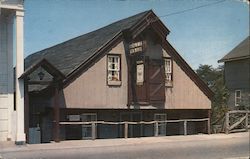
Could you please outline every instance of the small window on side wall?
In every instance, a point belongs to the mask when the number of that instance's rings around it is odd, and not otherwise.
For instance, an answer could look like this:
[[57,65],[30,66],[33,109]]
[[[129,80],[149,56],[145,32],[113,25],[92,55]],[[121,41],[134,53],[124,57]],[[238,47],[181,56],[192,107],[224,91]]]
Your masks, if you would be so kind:
[[120,55],[108,55],[107,58],[108,58],[107,61],[107,77],[108,85],[121,85],[121,70],[120,65],[121,67],[120,62]]
[[172,59],[170,58],[166,58],[165,61],[165,85],[168,86],[172,86],[172,74],[173,76],[172,67]]
[[241,90],[235,90],[235,106],[240,106],[241,100]]

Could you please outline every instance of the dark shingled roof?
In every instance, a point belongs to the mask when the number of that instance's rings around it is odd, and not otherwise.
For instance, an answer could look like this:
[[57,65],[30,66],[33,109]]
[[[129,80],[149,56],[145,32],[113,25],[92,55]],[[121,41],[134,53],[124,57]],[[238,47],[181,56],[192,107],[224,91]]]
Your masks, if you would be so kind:
[[236,60],[248,58],[250,58],[250,46],[249,44],[250,40],[250,36],[249,36],[244,40],[232,50],[220,60],[217,62],[222,62]]
[[[29,77],[30,81],[39,81],[37,74],[42,70],[45,74],[44,80],[51,81],[54,76],[59,76],[65,80],[70,79],[71,75],[85,64],[93,57],[97,54],[99,50],[103,48],[111,41],[117,37],[122,36],[121,32],[136,28],[144,19],[148,17],[152,14],[153,18],[158,17],[150,10],[135,15],[119,21],[113,23],[97,30],[91,32],[72,39],[51,47],[35,53],[28,56],[25,60],[25,71],[21,78]],[[163,43],[165,49],[170,49],[173,56],[187,74],[199,87],[211,100],[213,93],[207,86],[195,73],[190,67],[172,46],[165,40]],[[158,21],[159,28],[155,28],[159,30],[159,35],[164,34],[165,37],[169,31],[164,25],[161,21]],[[36,91],[40,91],[46,88],[46,85],[29,85],[29,92]],[[48,73],[42,68],[47,68]]]
[[146,15],[151,11],[146,11],[141,13],[140,13],[122,20],[118,21],[99,29],[83,35],[77,37],[54,46],[35,53],[28,56],[25,60],[25,69],[29,68],[35,63],[41,59],[45,59],[66,76],[68,75],[77,68],[96,52],[96,51],[122,31],[130,28],[142,19]]

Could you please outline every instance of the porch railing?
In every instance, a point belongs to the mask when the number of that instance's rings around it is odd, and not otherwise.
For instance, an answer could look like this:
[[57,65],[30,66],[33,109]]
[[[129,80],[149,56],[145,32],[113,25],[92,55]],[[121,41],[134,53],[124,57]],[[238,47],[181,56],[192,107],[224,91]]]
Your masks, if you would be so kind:
[[124,138],[128,138],[128,128],[129,124],[133,125],[140,124],[155,124],[154,136],[158,136],[159,129],[158,124],[161,123],[176,123],[183,122],[183,128],[184,132],[183,135],[187,135],[187,123],[190,122],[207,122],[208,127],[207,130],[208,134],[210,134],[210,119],[208,118],[204,118],[200,119],[186,119],[174,120],[156,121],[146,121],[132,122],[128,121],[118,122],[100,121],[82,122],[60,122],[60,125],[91,125],[92,133],[92,138],[93,140],[96,139],[96,124],[100,124],[117,125],[124,125]]

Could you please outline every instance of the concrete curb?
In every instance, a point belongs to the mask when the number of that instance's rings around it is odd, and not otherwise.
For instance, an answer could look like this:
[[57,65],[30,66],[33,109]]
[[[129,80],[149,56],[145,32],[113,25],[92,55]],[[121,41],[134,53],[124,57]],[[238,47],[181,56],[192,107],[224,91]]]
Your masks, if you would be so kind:
[[0,149],[0,153],[2,152],[33,151],[52,150],[71,149],[92,148],[104,147],[125,146],[129,146],[129,145],[133,146],[141,144],[150,144],[167,142],[172,143],[170,142],[191,141],[204,141],[214,139],[218,140],[221,139],[226,139],[243,137],[249,133],[238,133],[236,134],[229,134],[231,135],[220,134],[204,135],[206,134],[200,135],[179,136],[175,136],[153,137],[132,138],[124,139],[105,139],[91,140],[87,140],[63,141],[59,143],[37,144],[32,145],[26,144],[28,145],[19,146],[13,145],[13,147],[4,148],[4,146],[1,151]]

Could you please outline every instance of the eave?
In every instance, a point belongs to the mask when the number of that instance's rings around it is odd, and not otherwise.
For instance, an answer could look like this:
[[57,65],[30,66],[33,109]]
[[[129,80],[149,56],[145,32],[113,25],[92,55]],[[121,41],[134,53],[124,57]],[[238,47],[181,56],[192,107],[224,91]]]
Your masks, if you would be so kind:
[[61,80],[65,79],[65,75],[62,73],[50,63],[45,59],[42,59],[36,62],[25,70],[25,72],[18,78],[21,79],[25,79],[27,77],[39,67],[41,66],[42,67],[50,74],[56,79],[60,79]]
[[250,58],[250,54],[249,56],[244,56],[240,57],[230,58],[218,60],[218,63],[226,62],[239,60],[248,59]]

